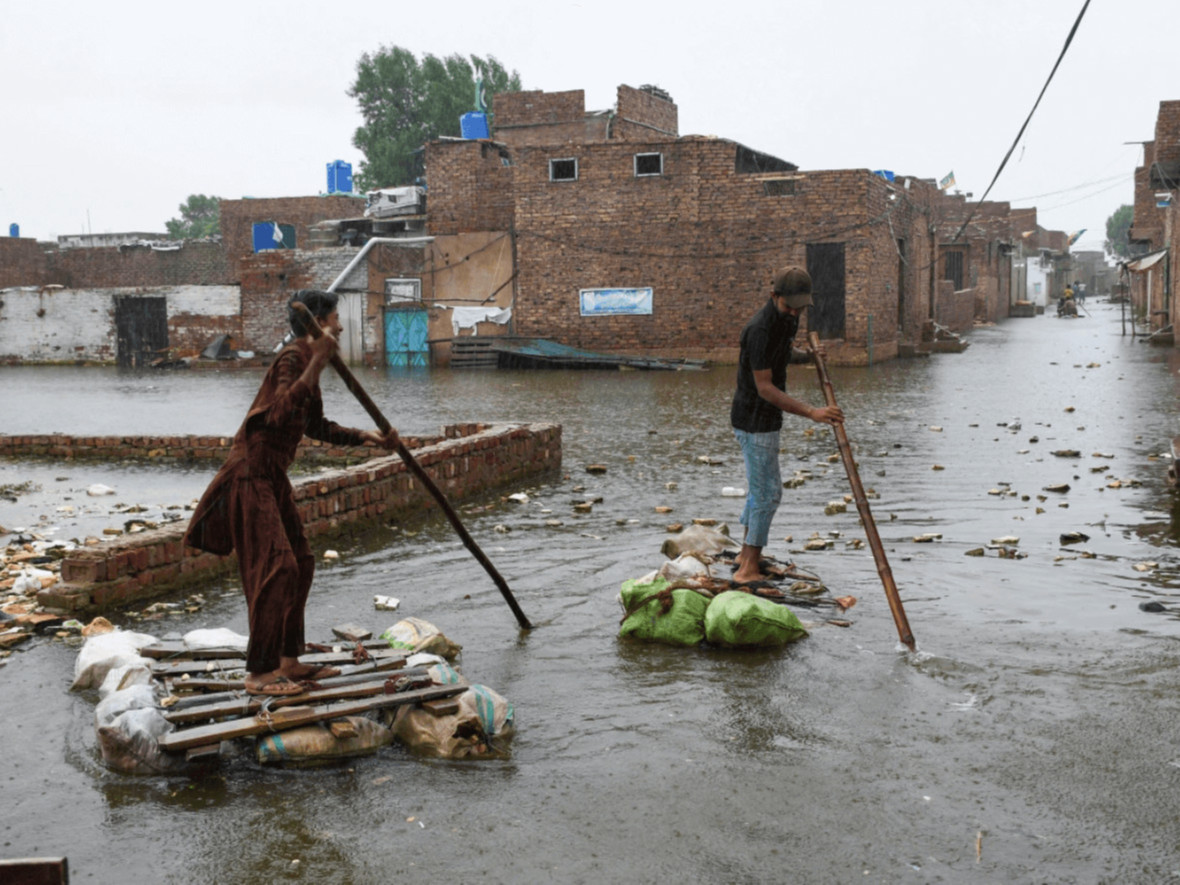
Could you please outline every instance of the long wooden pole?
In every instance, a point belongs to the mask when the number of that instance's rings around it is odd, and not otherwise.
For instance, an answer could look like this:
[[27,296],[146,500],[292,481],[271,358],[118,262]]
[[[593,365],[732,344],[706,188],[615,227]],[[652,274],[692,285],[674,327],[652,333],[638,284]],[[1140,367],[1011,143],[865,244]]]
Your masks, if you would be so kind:
[[[840,453],[867,536],[898,632],[900,640],[912,651],[916,650],[916,644],[905,614],[894,579],[853,458],[847,434],[843,423],[836,423],[834,427]],[[819,349],[819,337],[814,331],[807,335],[813,352],[818,377],[827,405],[836,406],[834,391]]]
[[[472,553],[492,579],[506,600],[521,628],[531,629],[532,625],[519,606],[505,580],[467,531],[462,522],[442,491],[399,439],[396,450],[407,467],[423,484],[439,505],[468,550]],[[388,433],[393,427],[337,354],[331,358],[331,364],[346,386],[374,421],[382,433]],[[290,306],[299,314],[305,326],[314,339],[324,334],[310,311],[302,303],[296,302]]]

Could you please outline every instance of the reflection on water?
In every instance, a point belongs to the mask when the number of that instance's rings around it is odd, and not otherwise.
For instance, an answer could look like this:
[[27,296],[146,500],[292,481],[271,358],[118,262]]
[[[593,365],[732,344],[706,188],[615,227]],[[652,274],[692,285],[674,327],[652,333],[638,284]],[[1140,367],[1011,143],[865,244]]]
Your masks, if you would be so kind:
[[[332,542],[342,559],[321,564],[308,608],[309,635],[326,637],[335,623],[364,623],[377,633],[404,614],[428,618],[463,646],[463,670],[513,701],[520,725],[511,760],[487,765],[422,762],[394,748],[323,771],[260,772],[249,758],[230,760],[209,780],[117,778],[95,764],[87,699],[66,699],[70,654],[39,646],[11,661],[0,683],[3,709],[44,707],[51,729],[35,744],[14,716],[0,725],[17,793],[45,797],[18,799],[2,829],[9,852],[69,852],[76,874],[108,882],[114,869],[160,881],[498,881],[961,881],[1152,880],[1171,869],[1179,801],[1166,772],[1175,755],[1168,744],[1180,656],[1177,618],[1139,611],[1144,599],[1176,605],[1177,506],[1162,459],[1177,416],[1171,357],[1119,336],[1117,312],[1094,304],[1092,321],[1018,320],[974,331],[966,353],[830,371],[859,467],[921,654],[903,655],[856,512],[824,516],[825,505],[849,492],[830,430],[787,419],[782,472],[810,477],[785,493],[767,551],[820,574],[835,593],[858,596],[848,629],[817,625],[809,638],[777,653],[688,650],[618,644],[618,584],[658,566],[668,523],[712,516],[735,526],[742,500],[721,496],[722,487],[745,485],[741,461],[727,421],[733,369],[689,373],[358,371],[359,379],[397,427],[418,434],[459,421],[553,421],[563,424],[563,471],[531,485],[527,504],[490,496],[462,507],[464,521],[538,628],[522,634],[497,591],[443,520],[413,520]],[[126,376],[111,370],[5,369],[13,432],[232,433],[253,397],[257,371]],[[73,490],[99,475],[127,501],[187,501],[201,492],[210,473],[149,466],[0,465],[0,484],[17,473],[37,476],[44,489],[36,504],[56,521],[54,475],[69,474]],[[146,625],[161,632],[219,625],[245,631],[243,606],[232,589],[199,612]],[[363,426],[366,416],[334,378],[323,379],[329,416]],[[792,392],[822,401],[811,369],[791,367]],[[373,612],[374,594],[401,597],[402,613]],[[69,759],[51,782],[37,777],[44,757]],[[1008,536],[1025,558],[1000,559],[994,541]],[[828,552],[802,550],[812,533],[838,540]],[[41,832],[68,821],[70,844]],[[1062,534],[1084,532],[1088,542],[1063,545]],[[602,497],[587,515],[572,503]]]

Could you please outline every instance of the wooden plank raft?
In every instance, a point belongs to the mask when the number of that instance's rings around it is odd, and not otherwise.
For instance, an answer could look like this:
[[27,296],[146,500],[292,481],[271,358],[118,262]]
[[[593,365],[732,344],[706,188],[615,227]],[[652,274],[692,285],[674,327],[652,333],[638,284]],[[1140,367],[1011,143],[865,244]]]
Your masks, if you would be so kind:
[[[245,690],[245,679],[186,679],[165,680],[165,689],[170,695],[179,696],[175,707],[186,707],[211,702],[212,698],[229,699]],[[404,658],[391,657],[360,665],[342,665],[340,676],[319,680],[318,684],[325,687],[370,681],[379,673],[389,676],[389,671],[399,671],[405,667]]]
[[[150,665],[151,673],[158,678],[164,678],[189,674],[197,674],[244,670],[246,666],[246,660],[240,656],[235,658],[213,659],[179,659],[155,662]],[[338,653],[334,652],[301,655],[299,659],[301,663],[317,665],[346,665],[356,663],[351,651],[343,651]],[[369,655],[376,660],[392,658],[404,658],[405,654],[404,650],[390,648],[387,643],[383,643],[383,648],[366,649]]]
[[[138,650],[141,656],[159,660],[207,660],[243,657],[241,648],[215,647],[199,649],[191,649],[181,641],[159,641]],[[391,648],[386,640],[370,639],[360,643],[366,650]],[[358,643],[352,641],[348,648],[354,648]],[[321,648],[327,648],[327,646],[317,646]]]
[[384,693],[389,682],[404,678],[429,681],[429,677],[424,667],[354,678],[345,676],[346,682],[328,685],[326,680],[317,688],[312,688],[300,695],[267,697],[230,692],[199,696],[203,703],[182,705],[178,703],[163,712],[164,719],[178,725],[220,719],[253,715],[269,700],[268,709],[299,704],[330,702],[347,698],[365,697]]
[[[453,696],[467,690],[467,685],[445,685],[317,706],[296,706],[282,707],[272,712],[268,709],[250,717],[177,730],[161,736],[157,742],[160,749],[169,752],[183,752],[193,748],[206,747],[222,741],[264,733],[282,731],[328,719],[365,713],[376,709],[415,703]],[[306,702],[307,696],[295,696]]]

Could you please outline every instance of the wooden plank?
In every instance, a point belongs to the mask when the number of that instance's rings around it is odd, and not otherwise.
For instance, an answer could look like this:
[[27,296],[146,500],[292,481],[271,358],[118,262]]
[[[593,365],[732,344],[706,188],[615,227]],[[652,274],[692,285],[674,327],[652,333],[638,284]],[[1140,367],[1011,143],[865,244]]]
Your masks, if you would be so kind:
[[[181,641],[161,641],[140,649],[139,654],[144,657],[160,660],[170,659],[181,660],[209,660],[241,658],[243,653],[241,649],[225,647],[201,649],[190,649]],[[389,648],[387,640],[376,639],[363,642],[363,646],[368,650]],[[301,660],[312,657],[312,655],[299,656]]]
[[274,731],[280,731],[340,716],[357,715],[381,708],[417,703],[421,701],[451,696],[467,690],[466,685],[446,685],[337,703],[311,707],[287,707],[276,710],[265,720],[257,716],[179,730],[161,736],[158,740],[159,748],[167,752],[180,752],[215,741],[226,740]]
[[[388,679],[397,679],[404,675],[412,678],[429,679],[425,669],[393,671],[389,674],[371,674],[362,681],[335,685],[307,691],[299,695],[270,697],[270,709],[297,704],[325,703],[346,698],[371,696],[383,692]],[[255,714],[269,698],[255,695],[225,697],[220,695],[205,696],[216,699],[199,705],[174,706],[165,710],[163,714],[164,718],[177,725]]]
[[[161,677],[179,676],[186,673],[195,674],[225,672],[246,669],[246,660],[240,657],[229,659],[189,660],[182,659],[153,663],[150,668],[154,676]],[[307,654],[300,657],[300,663],[320,665],[350,665],[355,662],[351,651],[340,652]],[[369,650],[369,654],[376,659],[405,656],[405,651],[392,649],[385,643],[385,647]]]
[[[209,703],[214,699],[226,700],[245,690],[245,679],[228,680],[208,679],[166,680],[167,689],[171,695],[183,691],[190,691],[194,693],[179,696],[175,707],[180,708]],[[406,659],[398,657],[388,657],[375,662],[358,665],[346,665],[341,667],[341,676],[328,678],[318,681],[321,686],[353,684],[371,679],[374,673],[383,673],[394,675],[389,671],[402,671]],[[405,672],[415,675],[419,672],[425,673],[425,668],[415,668]]]

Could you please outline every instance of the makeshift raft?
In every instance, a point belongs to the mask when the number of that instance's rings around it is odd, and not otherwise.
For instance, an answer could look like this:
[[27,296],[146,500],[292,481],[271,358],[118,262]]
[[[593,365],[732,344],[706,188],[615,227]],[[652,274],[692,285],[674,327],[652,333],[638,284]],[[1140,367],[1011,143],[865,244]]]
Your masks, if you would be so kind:
[[822,623],[845,627],[852,623],[840,616],[855,604],[855,597],[830,597],[819,577],[800,570],[795,565],[764,556],[760,568],[768,580],[739,585],[727,577],[734,569],[737,546],[724,531],[695,525],[663,543],[663,551],[670,559],[654,572],[622,584],[619,600],[624,610],[619,637],[680,646],[710,645],[731,648],[779,647],[807,636],[811,625],[800,620],[790,607],[817,609],[826,613]]
[[[338,668],[339,675],[302,683],[303,692],[295,695],[258,695],[245,692],[245,638],[227,631],[194,631],[180,640],[160,641],[149,635],[117,631],[89,639],[78,656],[74,689],[97,688],[102,698],[96,709],[98,743],[105,765],[123,773],[185,773],[234,755],[233,742],[251,738],[259,763],[317,764],[374,752],[398,739],[416,753],[446,758],[503,755],[514,728],[513,706],[486,686],[469,684],[442,654],[419,650],[429,647],[455,657],[460,649],[428,623],[410,617],[374,639],[352,627],[334,631],[350,634],[347,640],[300,657],[301,663]],[[228,644],[208,644],[209,635],[231,637]]]

